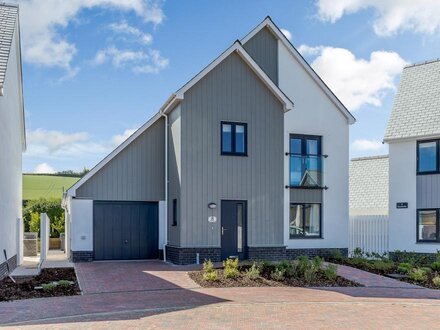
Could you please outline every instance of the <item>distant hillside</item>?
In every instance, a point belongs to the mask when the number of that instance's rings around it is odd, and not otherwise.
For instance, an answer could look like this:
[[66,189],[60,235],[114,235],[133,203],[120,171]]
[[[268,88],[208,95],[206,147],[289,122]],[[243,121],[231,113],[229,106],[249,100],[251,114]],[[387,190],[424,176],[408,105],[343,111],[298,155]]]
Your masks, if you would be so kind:
[[67,190],[69,188],[80,179],[77,177],[56,176],[52,175],[43,175],[23,174],[23,200],[29,200],[41,198],[62,198],[63,191]]

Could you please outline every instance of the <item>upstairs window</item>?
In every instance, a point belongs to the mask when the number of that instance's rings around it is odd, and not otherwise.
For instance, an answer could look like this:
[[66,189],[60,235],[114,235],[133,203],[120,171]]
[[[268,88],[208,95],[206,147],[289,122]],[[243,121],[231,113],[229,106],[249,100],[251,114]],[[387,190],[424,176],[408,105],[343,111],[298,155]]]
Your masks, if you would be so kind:
[[424,174],[439,173],[439,140],[432,140],[430,141],[422,141],[418,142],[417,147],[417,162],[418,174]]
[[221,122],[221,155],[228,155],[247,156],[247,123]]

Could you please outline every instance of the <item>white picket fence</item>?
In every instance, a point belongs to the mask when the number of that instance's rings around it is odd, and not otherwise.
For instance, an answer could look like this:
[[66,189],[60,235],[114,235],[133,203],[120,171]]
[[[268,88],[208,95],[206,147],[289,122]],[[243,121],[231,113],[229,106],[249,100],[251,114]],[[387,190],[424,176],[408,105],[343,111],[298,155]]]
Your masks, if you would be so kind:
[[389,252],[389,238],[388,233],[389,223],[388,216],[376,215],[374,216],[351,216],[349,222],[349,255],[357,248],[361,248],[363,252],[373,252],[381,254]]

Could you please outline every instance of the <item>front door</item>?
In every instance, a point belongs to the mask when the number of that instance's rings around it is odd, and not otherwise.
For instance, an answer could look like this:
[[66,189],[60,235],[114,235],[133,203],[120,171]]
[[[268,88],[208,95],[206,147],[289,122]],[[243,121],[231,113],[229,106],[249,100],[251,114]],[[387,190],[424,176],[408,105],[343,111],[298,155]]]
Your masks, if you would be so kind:
[[246,259],[246,248],[247,244],[246,239],[246,219],[247,209],[245,201],[232,201],[229,200],[225,201],[221,201],[221,258],[224,260],[229,257],[237,257],[240,259]]

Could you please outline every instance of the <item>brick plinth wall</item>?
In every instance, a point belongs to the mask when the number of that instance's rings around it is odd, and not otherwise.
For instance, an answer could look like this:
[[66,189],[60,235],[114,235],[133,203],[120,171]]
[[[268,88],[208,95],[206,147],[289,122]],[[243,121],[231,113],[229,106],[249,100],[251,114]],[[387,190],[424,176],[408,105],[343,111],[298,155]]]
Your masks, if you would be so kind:
[[221,248],[184,248],[166,245],[166,260],[177,265],[196,264],[196,254],[199,253],[199,258],[201,264],[205,259],[209,259],[214,262],[217,262],[221,260]]
[[71,261],[74,262],[89,262],[93,261],[94,257],[94,252],[92,251],[71,251]]
[[12,272],[17,266],[17,257],[15,254],[14,256],[8,259],[8,261],[4,261],[4,262],[0,264],[0,280],[7,276],[8,274],[8,269],[7,265],[9,265],[9,271]]
[[300,256],[307,256],[310,258],[317,256],[327,258],[331,256],[334,251],[338,250],[344,256],[348,256],[348,248],[326,248],[304,249],[286,249],[286,247],[248,247],[248,260],[269,260],[273,261],[288,260],[293,260]]
[[317,248],[313,249],[288,249],[286,250],[287,254],[287,259],[291,260],[295,259],[299,256],[307,256],[310,258],[317,256],[323,257],[324,258],[328,258],[332,256],[332,255],[335,251],[339,251],[343,256],[348,256],[348,249],[346,248]]

